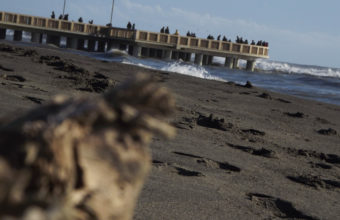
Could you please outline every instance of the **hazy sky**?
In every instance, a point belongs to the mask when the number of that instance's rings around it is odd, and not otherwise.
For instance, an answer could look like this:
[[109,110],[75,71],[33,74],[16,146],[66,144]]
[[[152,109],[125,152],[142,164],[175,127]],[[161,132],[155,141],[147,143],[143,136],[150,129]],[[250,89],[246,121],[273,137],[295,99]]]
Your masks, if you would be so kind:
[[[169,25],[171,33],[178,29],[181,34],[185,34],[189,30],[195,32],[200,37],[206,37],[209,33],[215,36],[221,34],[233,39],[238,35],[249,40],[264,40],[269,41],[271,60],[286,61],[296,63],[334,67],[340,67],[340,0],[217,0],[115,0],[114,18],[113,22],[114,26],[124,27],[128,21],[136,23],[136,28],[151,31],[159,31],[162,26]],[[70,13],[70,19],[77,20],[81,15],[86,21],[93,19],[95,24],[104,24],[109,23],[112,0],[67,0],[66,13]],[[62,12],[63,0],[1,0],[0,10],[44,16],[49,16],[53,9],[58,16]]]

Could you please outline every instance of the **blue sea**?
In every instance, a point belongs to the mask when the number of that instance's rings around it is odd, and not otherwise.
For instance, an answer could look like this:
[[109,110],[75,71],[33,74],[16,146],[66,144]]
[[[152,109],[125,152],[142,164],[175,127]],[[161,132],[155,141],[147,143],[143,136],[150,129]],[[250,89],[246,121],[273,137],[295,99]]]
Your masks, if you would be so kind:
[[[96,59],[129,64],[151,69],[162,70],[201,78],[209,80],[228,81],[232,81],[237,83],[244,84],[249,80],[253,85],[273,91],[322,102],[340,105],[340,69],[327,67],[305,65],[269,60],[257,60],[255,68],[258,70],[254,72],[248,72],[244,70],[246,64],[245,61],[240,61],[240,69],[236,70],[227,69],[223,66],[224,62],[224,58],[215,57],[212,66],[196,66],[193,62],[173,61],[166,61],[150,58],[137,58],[129,55],[124,51],[112,50],[105,53],[94,53],[64,49],[65,52],[75,53],[92,57]],[[24,41],[20,44],[27,44],[30,36],[24,36]],[[7,37],[7,40],[11,40],[10,32]]]

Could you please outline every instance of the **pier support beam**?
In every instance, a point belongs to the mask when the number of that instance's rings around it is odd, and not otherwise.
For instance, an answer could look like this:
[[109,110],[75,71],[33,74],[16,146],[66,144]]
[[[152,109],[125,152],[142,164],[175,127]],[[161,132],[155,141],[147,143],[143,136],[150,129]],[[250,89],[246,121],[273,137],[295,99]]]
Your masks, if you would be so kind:
[[208,56],[207,55],[203,55],[203,58],[202,65],[208,65]]
[[195,56],[195,64],[201,66],[202,66],[203,62],[203,54],[200,54],[196,53]]
[[133,56],[137,57],[141,57],[142,53],[142,47],[138,46],[139,45],[134,45],[133,48]]
[[224,66],[230,69],[234,68],[233,67],[233,58],[231,57],[226,57]]
[[22,39],[22,37],[23,31],[20,31],[16,30],[15,29],[14,34],[13,40],[16,41],[21,41]]
[[5,39],[6,37],[6,31],[8,30],[1,28],[0,29],[0,39]]
[[80,50],[84,50],[85,46],[85,40],[83,39],[78,39],[77,42],[77,49]]
[[32,32],[31,35],[31,42],[36,43],[42,43],[42,34],[40,33]]
[[60,46],[60,42],[61,38],[60,36],[52,35],[47,35],[46,42],[47,44],[51,44],[55,45],[59,47]]
[[94,52],[95,50],[96,41],[91,39],[92,40],[88,40],[88,51]]
[[207,64],[210,65],[212,65],[213,61],[213,56],[208,56]]
[[66,41],[66,47],[69,48],[73,49],[77,49],[78,48],[77,44],[78,46],[78,40],[76,38],[72,38],[68,37]]
[[172,50],[163,50],[163,59],[167,60],[171,60],[172,54]]
[[98,49],[97,47],[98,52],[105,52],[105,50],[106,42],[104,41],[98,41]]
[[192,54],[190,53],[186,53],[185,61],[188,62],[192,61],[191,60],[191,58]]
[[239,67],[239,58],[234,58],[233,63],[233,67],[234,69],[238,69]]
[[253,72],[255,68],[255,60],[249,60],[247,61],[246,70],[249,71]]

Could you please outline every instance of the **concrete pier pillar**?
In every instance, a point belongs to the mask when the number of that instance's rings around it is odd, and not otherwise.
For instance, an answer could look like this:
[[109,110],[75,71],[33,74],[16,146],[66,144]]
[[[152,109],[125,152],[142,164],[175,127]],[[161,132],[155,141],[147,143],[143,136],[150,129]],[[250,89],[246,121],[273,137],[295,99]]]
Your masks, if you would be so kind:
[[172,50],[163,50],[163,57],[162,55],[163,59],[167,60],[171,60],[172,54]]
[[6,31],[8,30],[1,28],[0,29],[0,39],[5,39],[6,37]]
[[76,49],[78,48],[78,39],[74,38],[72,38],[68,37],[66,41],[66,46],[67,48]]
[[133,56],[137,57],[141,57],[142,53],[142,47],[138,46],[139,45],[134,45],[133,48]]
[[195,64],[201,66],[202,66],[203,62],[203,54],[200,54],[196,53],[195,56]]
[[13,40],[16,41],[21,41],[22,39],[22,37],[23,31],[20,31],[16,30],[15,29],[14,34]]
[[55,45],[59,47],[60,46],[60,42],[61,38],[60,36],[52,35],[47,35],[46,42],[47,44],[51,44]]
[[234,58],[233,63],[233,67],[234,69],[238,69],[239,67],[239,58]]
[[94,52],[95,50],[96,41],[91,39],[89,40],[88,41],[88,51]]
[[230,69],[234,68],[233,67],[233,58],[231,57],[226,57],[224,66]]
[[105,52],[105,50],[106,42],[104,41],[98,41],[98,52]]
[[85,40],[83,39],[78,39],[77,42],[77,49],[80,50],[84,50],[85,46]]
[[207,55],[203,55],[203,58],[202,65],[208,65],[208,56]]
[[212,65],[213,61],[213,56],[208,56],[208,61],[207,59],[208,65]]
[[36,43],[42,43],[42,34],[40,33],[32,32],[31,35],[31,42]]
[[249,60],[247,61],[246,70],[249,71],[253,72],[255,68],[255,60]]

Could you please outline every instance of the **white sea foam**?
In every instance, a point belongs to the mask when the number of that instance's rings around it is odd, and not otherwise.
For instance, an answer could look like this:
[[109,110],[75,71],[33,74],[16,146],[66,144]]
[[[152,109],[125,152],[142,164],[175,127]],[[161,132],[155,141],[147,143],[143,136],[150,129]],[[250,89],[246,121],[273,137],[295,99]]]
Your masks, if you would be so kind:
[[161,70],[166,71],[180,73],[180,74],[192,76],[201,78],[205,79],[209,79],[223,81],[227,81],[223,79],[215,76],[213,76],[203,67],[198,66],[194,65],[186,64],[179,62],[173,62],[175,63],[171,63],[166,66],[161,68]]
[[264,60],[258,60],[256,63],[256,68],[266,71],[271,72],[280,72],[292,74],[305,74],[317,76],[330,77],[336,77],[340,78],[340,69],[322,67],[306,66],[302,65],[280,62]]
[[[260,59],[256,61],[255,68],[271,73],[275,72],[279,72],[291,74],[306,74],[315,76],[330,77],[335,77],[340,78],[340,69],[333,68],[321,67],[302,65],[275,61],[269,60]],[[219,57],[215,57],[214,62],[219,64],[224,66],[225,58]],[[245,68],[246,66],[246,61],[244,60],[240,60],[239,63],[239,67],[241,68]]]

